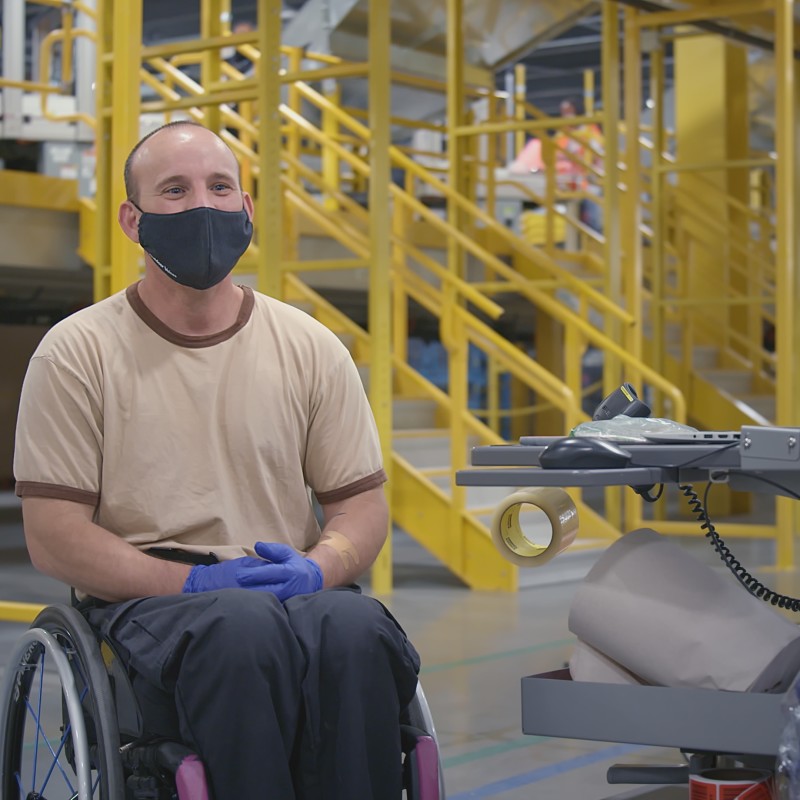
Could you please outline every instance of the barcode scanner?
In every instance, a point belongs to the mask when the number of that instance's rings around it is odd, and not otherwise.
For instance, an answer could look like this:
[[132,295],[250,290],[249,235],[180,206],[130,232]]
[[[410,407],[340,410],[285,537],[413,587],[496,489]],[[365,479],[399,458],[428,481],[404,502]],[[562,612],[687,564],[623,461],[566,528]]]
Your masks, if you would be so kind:
[[620,387],[606,397],[595,410],[592,419],[596,421],[610,419],[618,415],[623,414],[629,417],[648,417],[651,413],[650,407],[639,399],[634,387],[628,383],[623,383]]

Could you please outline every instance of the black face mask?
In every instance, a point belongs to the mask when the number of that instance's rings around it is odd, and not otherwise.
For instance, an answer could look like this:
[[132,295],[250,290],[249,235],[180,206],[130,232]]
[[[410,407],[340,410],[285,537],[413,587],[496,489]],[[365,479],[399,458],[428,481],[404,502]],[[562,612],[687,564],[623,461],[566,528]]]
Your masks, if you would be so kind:
[[222,281],[232,270],[250,243],[253,231],[251,223],[245,210],[230,212],[204,206],[172,214],[156,214],[142,211],[138,226],[140,244],[162,271],[179,284],[201,290],[210,288]]

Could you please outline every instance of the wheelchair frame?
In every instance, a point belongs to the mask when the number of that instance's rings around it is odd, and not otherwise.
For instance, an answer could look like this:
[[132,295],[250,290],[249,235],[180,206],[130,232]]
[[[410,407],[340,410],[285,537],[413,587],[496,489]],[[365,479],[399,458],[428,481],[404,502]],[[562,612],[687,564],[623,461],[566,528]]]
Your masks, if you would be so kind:
[[[141,739],[141,718],[126,671],[112,648],[98,637],[77,609],[55,604],[44,609],[12,649],[0,688],[0,725],[4,736],[0,749],[0,795],[6,800],[94,800],[119,800],[128,796],[126,771],[148,782],[142,796],[184,800],[174,788],[175,747],[180,758],[191,752],[178,743],[153,743]],[[434,724],[425,695],[419,682],[415,697],[400,719],[404,755],[405,793],[407,800],[445,800],[444,783]],[[45,700],[56,700],[59,735],[47,736]],[[52,687],[52,673],[45,675],[51,664],[59,687]],[[39,755],[50,761],[40,768]]]

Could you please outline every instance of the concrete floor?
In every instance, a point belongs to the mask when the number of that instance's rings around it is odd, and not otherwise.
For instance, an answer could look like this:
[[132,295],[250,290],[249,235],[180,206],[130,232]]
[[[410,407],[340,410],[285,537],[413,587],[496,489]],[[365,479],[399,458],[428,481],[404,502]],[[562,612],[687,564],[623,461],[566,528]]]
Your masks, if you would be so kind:
[[[679,751],[634,745],[523,735],[521,731],[520,678],[565,666],[575,638],[567,630],[567,613],[578,581],[558,579],[560,568],[566,576],[575,573],[563,554],[564,566],[558,567],[558,558],[548,566],[552,582],[507,594],[470,591],[404,535],[395,535],[395,590],[389,598],[382,598],[402,624],[423,658],[421,679],[436,725],[449,800],[496,798],[507,800],[598,800],[644,797],[660,800],[684,800],[689,796],[687,787],[608,786],[605,778],[608,767],[617,762],[677,764],[682,761]],[[67,592],[61,585],[34,572],[26,556],[16,500],[5,496],[0,513],[0,599],[46,603],[67,601]],[[741,542],[742,562],[753,566],[770,561],[771,553],[767,545]],[[26,626],[0,622],[0,670],[10,645]],[[800,585],[795,575],[777,575],[768,571],[762,577],[787,592]],[[699,540],[688,543],[703,559],[716,560],[709,547]]]

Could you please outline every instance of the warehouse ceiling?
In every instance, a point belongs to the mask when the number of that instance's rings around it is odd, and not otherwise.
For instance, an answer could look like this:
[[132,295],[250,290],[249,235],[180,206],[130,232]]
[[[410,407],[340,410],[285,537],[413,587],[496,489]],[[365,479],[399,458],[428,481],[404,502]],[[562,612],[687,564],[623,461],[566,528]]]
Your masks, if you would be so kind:
[[[519,60],[528,67],[527,93],[529,101],[547,111],[558,113],[559,102],[564,96],[583,95],[583,70],[593,68],[599,75],[600,61],[600,15],[594,14],[579,20],[565,30],[555,29],[556,38],[539,42],[533,52],[520,54]],[[158,0],[144,0],[143,38],[146,44],[198,35],[200,26],[198,0],[172,0],[168,3]],[[232,21],[245,20],[255,22],[257,15],[257,0],[232,0]],[[284,0],[283,24],[287,27],[306,4],[306,0]],[[505,67],[498,70],[498,87],[503,88],[505,81]],[[583,6],[592,7],[591,3],[574,3],[576,8]]]
[[[509,38],[514,30],[513,19],[493,37],[487,35],[480,46],[485,65],[496,70],[498,88],[505,88],[507,67],[503,60],[504,50],[508,57],[505,61],[526,64],[528,100],[546,112],[557,114],[560,100],[567,96],[582,96],[584,70],[590,69],[595,72],[597,95],[600,89],[599,75],[601,56],[601,22],[597,9],[598,3],[570,1],[551,4],[543,0],[535,5],[542,9],[549,5],[556,9],[572,5],[574,11],[562,20],[555,19],[551,32],[532,40],[527,50],[515,51]],[[146,44],[199,36],[200,27],[199,0],[143,0],[143,39]],[[242,20],[256,22],[258,0],[231,0],[233,23]],[[54,25],[61,13],[56,9],[30,3],[27,5],[29,30],[40,23],[47,28],[46,18],[52,14]],[[283,24],[286,29],[306,4],[313,5],[315,0],[283,0]],[[510,0],[489,3],[483,0],[469,14],[490,14],[480,9],[496,5],[495,17],[508,17],[515,4]],[[428,50],[437,43],[443,54],[443,31],[438,31],[421,49]],[[333,7],[349,0],[326,0]],[[583,7],[596,12],[585,15],[578,13]],[[668,60],[666,79],[671,80],[671,64]],[[427,4],[432,8],[443,4],[432,0]],[[478,32],[485,19],[476,19]],[[400,10],[409,5],[395,0]],[[355,3],[355,12],[366,3]],[[522,10],[526,6],[521,1],[517,3]],[[2,21],[2,8],[0,4],[0,25]]]

